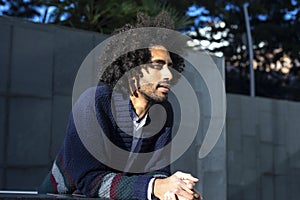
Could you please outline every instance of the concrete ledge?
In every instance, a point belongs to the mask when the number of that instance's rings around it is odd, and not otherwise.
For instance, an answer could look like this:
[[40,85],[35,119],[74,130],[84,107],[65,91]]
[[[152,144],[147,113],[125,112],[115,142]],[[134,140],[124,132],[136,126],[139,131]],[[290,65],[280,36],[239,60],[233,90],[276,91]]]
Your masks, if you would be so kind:
[[0,200],[4,200],[23,199],[27,200],[34,199],[44,199],[42,200],[49,199],[57,199],[55,200],[64,199],[93,199],[91,198],[87,198],[83,196],[79,195],[70,195],[52,194],[37,194],[37,192],[35,191],[1,191],[0,189]]

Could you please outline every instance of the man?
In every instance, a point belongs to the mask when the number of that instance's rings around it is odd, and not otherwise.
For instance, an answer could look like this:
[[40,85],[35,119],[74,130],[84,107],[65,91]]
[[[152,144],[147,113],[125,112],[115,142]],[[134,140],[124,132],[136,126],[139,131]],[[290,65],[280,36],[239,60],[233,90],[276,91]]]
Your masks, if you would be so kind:
[[[144,49],[138,49],[120,56],[108,66],[100,79],[99,85],[84,92],[75,104],[70,117],[66,137],[50,172],[44,181],[39,191],[41,193],[82,194],[88,197],[98,197],[106,199],[190,199],[199,198],[199,194],[193,189],[198,179],[188,174],[181,172],[170,174],[169,151],[167,147],[166,153],[159,152],[173,140],[171,134],[173,119],[173,115],[171,106],[167,99],[173,76],[172,70],[182,71],[184,66],[182,58],[168,51],[165,47],[156,44]],[[98,155],[93,154],[93,150],[88,149],[88,146],[99,147]],[[152,109],[156,105],[160,106],[158,110]],[[96,138],[91,134],[97,133]],[[149,155],[146,160],[144,155]],[[151,115],[151,109],[155,111]],[[164,112],[160,112],[163,107]]]

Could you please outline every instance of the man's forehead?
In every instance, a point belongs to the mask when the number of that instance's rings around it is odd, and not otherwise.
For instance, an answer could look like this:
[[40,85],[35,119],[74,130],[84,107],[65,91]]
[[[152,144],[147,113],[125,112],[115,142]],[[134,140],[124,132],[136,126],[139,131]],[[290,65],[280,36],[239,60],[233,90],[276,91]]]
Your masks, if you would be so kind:
[[149,48],[149,49],[151,53],[151,60],[164,60],[166,62],[171,63],[172,61],[168,50],[163,46],[159,45],[156,45]]
[[152,45],[154,46],[150,46],[149,49],[152,50],[157,50],[168,51],[167,48],[161,45]]

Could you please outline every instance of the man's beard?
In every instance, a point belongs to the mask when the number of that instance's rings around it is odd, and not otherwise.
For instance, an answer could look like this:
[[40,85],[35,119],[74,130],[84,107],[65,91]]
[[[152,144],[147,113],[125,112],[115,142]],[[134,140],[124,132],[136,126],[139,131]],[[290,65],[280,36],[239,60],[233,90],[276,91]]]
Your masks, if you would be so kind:
[[158,95],[157,86],[156,88],[153,84],[149,83],[150,84],[143,85],[143,87],[140,87],[139,90],[140,94],[144,96],[148,101],[159,103],[167,100],[168,99],[168,95],[169,94],[165,93],[162,95]]

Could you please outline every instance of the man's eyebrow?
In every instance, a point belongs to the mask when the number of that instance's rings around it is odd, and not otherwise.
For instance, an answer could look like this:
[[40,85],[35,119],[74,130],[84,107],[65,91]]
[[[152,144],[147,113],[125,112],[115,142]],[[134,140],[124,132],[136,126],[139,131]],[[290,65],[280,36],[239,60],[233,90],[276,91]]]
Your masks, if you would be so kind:
[[[161,59],[155,59],[151,60],[151,63],[157,63],[162,64],[166,64],[166,61]],[[169,66],[173,65],[173,63],[171,62],[169,62],[168,65]]]

